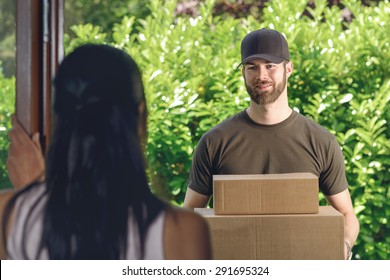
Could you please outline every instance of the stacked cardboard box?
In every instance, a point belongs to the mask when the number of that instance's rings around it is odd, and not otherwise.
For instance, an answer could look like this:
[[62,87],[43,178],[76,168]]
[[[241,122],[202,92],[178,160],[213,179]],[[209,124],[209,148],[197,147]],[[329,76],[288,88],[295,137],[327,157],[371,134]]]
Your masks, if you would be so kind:
[[213,196],[214,210],[216,215],[234,214],[297,214],[318,213],[319,208],[318,197],[318,178],[314,175],[310,173],[289,173],[285,174],[268,174],[246,175],[213,175],[213,188],[214,198]]
[[214,259],[266,259],[283,260],[294,259],[298,260],[317,259],[343,259],[343,248],[344,220],[343,215],[330,206],[319,207],[318,198],[318,180],[314,175],[307,173],[293,173],[289,174],[251,175],[220,175],[214,176],[214,209],[195,209],[208,221],[211,232]]

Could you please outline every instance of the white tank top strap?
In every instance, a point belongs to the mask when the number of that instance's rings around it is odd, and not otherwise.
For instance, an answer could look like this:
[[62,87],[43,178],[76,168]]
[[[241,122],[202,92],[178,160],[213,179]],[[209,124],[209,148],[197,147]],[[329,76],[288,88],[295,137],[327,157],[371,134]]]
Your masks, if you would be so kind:
[[156,260],[161,260],[165,259],[164,248],[164,231],[166,215],[166,210],[162,210],[156,218],[149,228],[146,236],[145,251],[145,259]]
[[[161,260],[165,259],[164,248],[164,230],[166,214],[166,210],[162,210],[150,225],[147,232],[145,237],[144,254],[144,260]],[[141,257],[140,241],[137,227],[133,226],[136,224],[135,221],[134,216],[128,215],[132,218],[129,219],[128,228],[129,235],[128,236],[128,241],[126,259],[140,259]]]
[[[8,259],[47,259],[48,255],[46,250],[42,250],[39,256],[37,255],[42,235],[43,216],[42,214],[44,210],[46,199],[43,197],[45,189],[44,184],[39,186],[36,186],[31,189],[18,198],[15,204],[14,217],[13,222],[8,239],[7,240]],[[22,252],[25,251],[25,256]]]

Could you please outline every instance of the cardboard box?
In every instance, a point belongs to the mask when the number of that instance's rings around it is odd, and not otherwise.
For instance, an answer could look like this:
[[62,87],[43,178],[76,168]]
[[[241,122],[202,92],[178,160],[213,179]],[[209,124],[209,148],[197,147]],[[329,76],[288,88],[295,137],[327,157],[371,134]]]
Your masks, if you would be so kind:
[[284,174],[267,174],[245,175],[213,175],[213,206],[216,215],[235,214],[291,214],[318,213],[319,201],[318,194],[319,190],[317,177],[310,173],[288,173]]
[[343,259],[344,255],[344,219],[343,215],[330,206],[321,206],[317,214],[264,215],[226,215],[218,216],[214,214],[213,209],[201,208],[194,209],[206,219],[210,227],[213,253],[213,258],[219,260],[253,260],[257,259],[266,260],[308,260]]

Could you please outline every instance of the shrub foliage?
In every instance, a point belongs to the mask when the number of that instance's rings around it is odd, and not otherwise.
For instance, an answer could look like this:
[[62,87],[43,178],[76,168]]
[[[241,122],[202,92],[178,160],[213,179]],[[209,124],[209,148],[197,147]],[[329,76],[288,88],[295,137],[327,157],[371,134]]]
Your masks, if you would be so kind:
[[[66,40],[66,53],[84,42],[104,42],[125,50],[137,61],[143,74],[149,110],[149,133],[147,153],[151,186],[157,194],[178,205],[183,202],[193,151],[203,133],[226,118],[248,107],[249,101],[239,69],[241,39],[250,31],[264,27],[277,29],[287,37],[295,70],[289,81],[289,95],[290,105],[301,113],[315,120],[336,135],[345,157],[347,176],[354,205],[361,227],[360,235],[354,249],[356,259],[390,259],[390,159],[389,122],[390,110],[387,104],[390,100],[389,45],[390,32],[389,17],[390,6],[388,1],[383,1],[372,7],[362,6],[358,0],[341,1],[353,15],[353,19],[349,24],[342,20],[342,10],[336,6],[328,7],[326,0],[317,0],[315,9],[307,8],[307,0],[270,1],[264,10],[261,23],[250,15],[246,19],[212,16],[214,1],[208,0],[201,4],[198,17],[175,16],[176,1],[151,0],[149,4],[150,14],[145,18],[124,17],[107,35],[100,27],[89,24],[72,27],[76,38]],[[10,107],[0,109],[0,125],[7,128]],[[0,137],[3,160],[5,146],[4,129]],[[9,96],[13,90],[12,86],[5,94]],[[0,83],[14,83],[3,79]],[[303,16],[309,12],[311,17]]]
[[0,63],[0,190],[2,189],[11,187],[6,168],[7,151],[9,143],[8,133],[11,126],[11,116],[14,111],[15,95],[15,78],[5,78],[2,73]]

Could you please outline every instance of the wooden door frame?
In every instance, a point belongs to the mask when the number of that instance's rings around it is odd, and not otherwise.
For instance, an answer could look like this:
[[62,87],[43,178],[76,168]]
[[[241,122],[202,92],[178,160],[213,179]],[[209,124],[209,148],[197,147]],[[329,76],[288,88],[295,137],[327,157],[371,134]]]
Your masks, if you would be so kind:
[[17,0],[16,3],[16,107],[16,115],[26,130],[30,135],[36,132],[40,132],[42,144],[45,148],[50,140],[51,122],[51,109],[52,81],[59,63],[63,57],[63,50],[64,0]]

